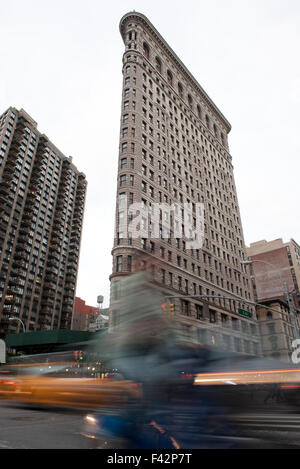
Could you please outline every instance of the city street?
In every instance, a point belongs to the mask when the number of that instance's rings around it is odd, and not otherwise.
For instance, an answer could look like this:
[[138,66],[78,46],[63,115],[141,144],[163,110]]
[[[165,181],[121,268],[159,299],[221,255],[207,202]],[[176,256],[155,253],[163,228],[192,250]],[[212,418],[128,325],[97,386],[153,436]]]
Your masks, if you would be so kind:
[[83,449],[88,448],[88,440],[81,436],[83,417],[87,412],[70,409],[46,408],[48,409],[37,408],[35,409],[18,404],[5,401],[0,401],[0,449]]
[[[95,447],[93,441],[85,438],[81,434],[83,427],[83,416],[89,412],[82,409],[42,408],[35,408],[5,401],[0,401],[0,449],[87,449]],[[238,429],[238,446],[251,449],[262,448],[285,448],[289,449],[300,448],[300,415],[290,411],[282,406],[277,413],[271,411],[246,413],[233,416],[232,420]],[[188,428],[188,422],[182,421],[182,428]]]

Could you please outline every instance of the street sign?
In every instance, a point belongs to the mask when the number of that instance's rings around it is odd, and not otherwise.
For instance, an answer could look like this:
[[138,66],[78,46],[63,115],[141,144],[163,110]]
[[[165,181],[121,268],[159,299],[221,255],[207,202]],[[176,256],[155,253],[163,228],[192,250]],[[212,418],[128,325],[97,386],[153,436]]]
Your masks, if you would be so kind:
[[252,313],[243,309],[239,308],[238,311],[239,314],[245,317],[252,318]]

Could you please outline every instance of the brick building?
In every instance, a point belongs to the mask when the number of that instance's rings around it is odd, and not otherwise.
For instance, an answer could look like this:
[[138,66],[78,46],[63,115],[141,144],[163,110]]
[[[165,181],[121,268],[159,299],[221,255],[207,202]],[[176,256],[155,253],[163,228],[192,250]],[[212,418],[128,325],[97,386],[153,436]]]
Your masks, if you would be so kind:
[[[227,139],[231,125],[160,34],[145,16],[136,12],[130,12],[121,19],[120,30],[125,47],[123,58],[123,84],[116,213],[116,230],[113,251],[113,271],[111,275],[111,300],[110,304],[112,325],[118,316],[118,301],[115,293],[118,289],[118,282],[126,275],[146,268],[151,270],[153,283],[166,295],[179,295],[175,301],[175,315],[199,343],[215,344],[228,350],[253,354],[259,353],[258,329],[250,277],[241,261],[245,260],[245,246],[233,172],[233,167]],[[189,238],[182,223],[187,213],[193,229],[197,226],[197,217],[202,209],[203,244],[196,248],[188,247]],[[127,208],[133,204],[139,204],[141,215],[138,236],[128,227],[133,220],[134,213]],[[165,207],[172,207],[171,212]]]
[[97,307],[87,305],[84,300],[79,297],[75,297],[74,308],[73,318],[72,323],[72,330],[89,331],[90,324],[95,321],[99,313],[99,308]]
[[282,239],[279,239],[268,242],[264,240],[252,243],[247,249],[247,257],[253,261],[250,271],[252,279],[255,297],[257,301],[266,300],[274,298],[278,298],[286,301],[286,296],[284,292],[283,283],[286,283],[294,303],[295,308],[300,311],[300,246],[292,239],[288,242],[284,243]]

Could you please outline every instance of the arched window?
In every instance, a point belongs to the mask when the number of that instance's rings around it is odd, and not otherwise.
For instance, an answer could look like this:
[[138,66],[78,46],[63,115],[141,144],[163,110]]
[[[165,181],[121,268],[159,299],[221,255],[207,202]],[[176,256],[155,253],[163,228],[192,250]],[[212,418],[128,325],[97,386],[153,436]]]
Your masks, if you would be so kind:
[[173,75],[172,73],[168,68],[167,73],[167,79],[169,84],[172,85],[173,85]]
[[225,146],[225,138],[223,133],[221,131],[221,141],[223,146]]
[[156,57],[155,62],[155,67],[158,72],[161,73],[162,69],[162,63],[159,57]]
[[179,81],[178,83],[178,92],[181,98],[182,96],[183,98],[183,87],[181,83]]
[[146,58],[149,59],[150,55],[150,49],[147,43],[145,41],[143,44],[143,52]]
[[191,95],[189,93],[188,95],[188,103],[191,108],[192,108],[193,104],[193,99]]

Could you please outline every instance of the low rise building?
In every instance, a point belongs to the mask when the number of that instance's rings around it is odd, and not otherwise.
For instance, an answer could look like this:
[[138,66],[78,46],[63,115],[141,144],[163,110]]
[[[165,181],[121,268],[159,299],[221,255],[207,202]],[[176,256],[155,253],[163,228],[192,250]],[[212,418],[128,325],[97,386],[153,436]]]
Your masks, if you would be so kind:
[[90,324],[97,318],[99,311],[97,307],[87,305],[84,300],[78,297],[75,297],[74,313],[73,315],[72,330],[85,331],[89,331]]
[[109,325],[109,308],[98,309],[98,315],[94,321],[90,323],[89,330],[91,332],[96,332],[101,330],[108,329]]
[[291,362],[291,359],[294,348],[293,347],[293,342],[296,337],[295,330],[289,308],[286,302],[276,298],[274,299],[266,300],[259,306],[257,306],[257,317],[259,324],[259,328],[261,340],[262,353],[264,357],[279,359],[284,362]]

